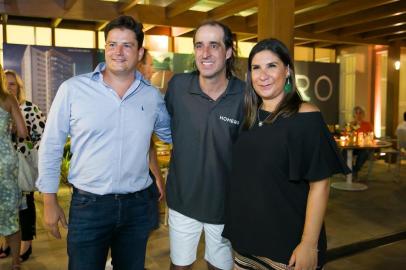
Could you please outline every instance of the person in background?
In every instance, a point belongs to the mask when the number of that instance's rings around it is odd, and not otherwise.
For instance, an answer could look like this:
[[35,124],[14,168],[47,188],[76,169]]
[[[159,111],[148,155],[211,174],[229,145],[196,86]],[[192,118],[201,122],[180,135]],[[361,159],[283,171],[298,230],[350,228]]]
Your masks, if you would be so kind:
[[[42,134],[45,127],[45,117],[38,107],[38,106],[25,99],[25,92],[23,83],[19,75],[13,70],[5,70],[6,77],[7,79],[8,91],[16,97],[20,106],[20,109],[23,114],[30,138],[29,145],[27,143],[24,139],[13,136],[14,147],[25,156],[30,156],[32,149],[38,150]],[[23,194],[26,198],[27,208],[19,211],[19,218],[21,230],[21,246],[20,255],[22,262],[28,259],[32,252],[32,241],[36,234],[36,213],[34,199],[34,191],[30,192],[23,192]],[[33,179],[34,182],[37,179]]]
[[[373,128],[371,124],[365,120],[365,110],[360,106],[355,106],[353,109],[353,114],[354,120],[350,124],[353,130],[358,133],[359,132],[367,133],[368,132],[373,132]],[[368,159],[372,152],[371,150],[363,149],[356,149],[352,151],[355,158],[355,162],[352,169],[354,180],[358,180],[358,174],[362,167]],[[346,152],[344,149],[343,154],[346,160]]]
[[225,182],[231,170],[231,145],[238,135],[243,116],[242,109],[244,83],[233,75],[235,51],[232,34],[229,28],[221,23],[214,21],[208,21],[199,26],[196,30],[193,40],[197,71],[191,73],[175,75],[171,80],[165,98],[167,107],[171,117],[171,126],[173,134],[173,147],[167,183],[167,201],[169,209],[169,228],[171,269],[191,269],[193,263],[196,259],[197,246],[203,230],[205,234],[205,258],[209,269],[219,269],[228,270],[233,268],[232,251],[230,242],[221,236],[224,225],[224,216]]
[[21,193],[17,182],[18,176],[18,158],[11,139],[11,132],[14,131],[19,138],[26,138],[28,134],[25,122],[16,99],[7,89],[6,82],[6,78],[3,69],[0,64],[0,203],[0,235],[5,237],[12,255],[12,269],[16,270],[21,268],[20,257],[20,246],[21,236],[18,215],[21,199]]
[[113,268],[120,270],[144,269],[146,246],[151,229],[156,225],[158,215],[156,203],[159,194],[148,172],[150,142],[153,131],[162,141],[171,142],[170,120],[163,98],[136,69],[138,61],[142,58],[144,33],[142,24],[129,16],[122,15],[109,22],[105,28],[105,63],[100,63],[93,72],[74,77],[62,83],[52,104],[39,150],[39,176],[37,182],[38,189],[44,195],[44,223],[54,237],[61,238],[59,223],[67,227],[65,215],[57,200],[61,159],[67,136],[70,135],[72,156],[68,180],[73,187],[73,191],[69,214],[69,226],[67,240],[67,247],[69,259],[68,270],[97,270],[105,268],[108,251],[111,247]]
[[[161,195],[159,199],[160,201],[164,196],[164,191],[163,184],[164,180],[160,171],[160,168],[158,163],[156,150],[154,145],[154,141],[155,140],[151,139],[150,149],[149,153],[150,161],[149,165],[150,169],[150,175],[155,181],[157,185]],[[143,76],[146,80],[151,81],[151,78],[154,72],[152,56],[150,54],[147,49],[144,48],[144,53],[142,59],[138,62],[137,69]]]
[[318,108],[309,103],[303,102],[296,88],[293,61],[287,48],[282,42],[276,39],[265,39],[256,44],[250,52],[248,60],[247,87],[245,94],[245,115],[242,132],[233,147],[231,176],[226,185],[226,219],[223,236],[230,240],[235,251],[235,269],[282,269],[297,270],[322,269],[325,262],[326,244],[326,237],[323,221],[329,194],[329,178],[332,174],[349,171],[344,162]]
[[149,81],[151,81],[152,75],[154,74],[153,59],[151,55],[147,49],[145,47],[144,49],[144,53],[142,58],[138,64],[137,70],[138,68],[138,70],[144,77],[146,79]]
[[398,125],[396,131],[397,138],[398,140],[400,150],[402,148],[406,150],[406,112],[404,112],[403,115],[403,122]]

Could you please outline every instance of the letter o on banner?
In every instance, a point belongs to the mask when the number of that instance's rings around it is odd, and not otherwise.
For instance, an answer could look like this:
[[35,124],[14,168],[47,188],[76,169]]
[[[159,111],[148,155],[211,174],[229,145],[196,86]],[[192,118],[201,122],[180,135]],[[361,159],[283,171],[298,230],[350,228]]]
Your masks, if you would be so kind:
[[[330,78],[325,75],[322,75],[316,80],[314,90],[316,96],[318,100],[323,101],[327,101],[331,96],[333,92],[333,88],[332,83],[330,79]],[[324,96],[320,96],[318,88],[319,83],[323,80],[325,80],[328,82],[329,86],[329,91],[328,95]]]

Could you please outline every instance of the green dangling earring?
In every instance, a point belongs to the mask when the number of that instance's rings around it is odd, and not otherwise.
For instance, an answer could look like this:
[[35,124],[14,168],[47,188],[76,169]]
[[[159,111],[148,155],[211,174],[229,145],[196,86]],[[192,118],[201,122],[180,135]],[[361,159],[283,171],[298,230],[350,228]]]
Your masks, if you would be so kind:
[[291,76],[289,75],[286,79],[285,85],[284,86],[284,90],[285,94],[286,94],[290,93],[292,89],[292,85],[290,81]]

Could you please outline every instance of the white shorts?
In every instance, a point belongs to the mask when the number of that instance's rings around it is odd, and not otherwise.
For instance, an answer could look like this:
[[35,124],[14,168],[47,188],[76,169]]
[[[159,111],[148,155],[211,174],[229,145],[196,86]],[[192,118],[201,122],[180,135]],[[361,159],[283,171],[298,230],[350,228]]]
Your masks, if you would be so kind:
[[205,234],[205,260],[217,268],[225,270],[233,269],[233,259],[231,243],[226,239],[221,236],[224,226],[225,225],[203,223],[183,215],[175,210],[169,209],[169,225],[170,247],[170,256],[173,264],[179,266],[184,266],[191,265],[196,259],[197,248],[203,229]]

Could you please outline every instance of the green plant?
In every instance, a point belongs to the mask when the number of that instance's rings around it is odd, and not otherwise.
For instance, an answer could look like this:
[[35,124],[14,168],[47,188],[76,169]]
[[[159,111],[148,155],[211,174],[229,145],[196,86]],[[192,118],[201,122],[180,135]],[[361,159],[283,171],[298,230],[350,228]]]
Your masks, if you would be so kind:
[[63,157],[62,158],[60,170],[60,182],[61,182],[67,185],[70,185],[68,181],[68,177],[69,171],[70,162],[72,155],[72,154],[70,151],[70,138],[68,138],[64,147]]

